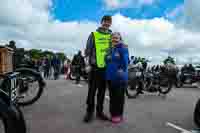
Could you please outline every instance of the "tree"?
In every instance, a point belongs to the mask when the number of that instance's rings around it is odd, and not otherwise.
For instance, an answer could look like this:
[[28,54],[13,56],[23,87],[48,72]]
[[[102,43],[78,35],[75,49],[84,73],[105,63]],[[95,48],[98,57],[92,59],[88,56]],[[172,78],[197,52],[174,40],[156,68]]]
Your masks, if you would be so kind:
[[169,56],[162,62],[165,64],[167,64],[169,62],[173,64],[175,64],[175,61],[173,57]]
[[45,57],[46,57],[50,58],[54,56],[55,54],[51,51],[45,50],[47,51],[42,52],[42,56]]
[[57,57],[63,61],[67,58],[66,57],[64,53],[60,52],[55,54],[59,56]]
[[35,49],[31,49],[29,52],[30,55],[32,59],[36,59],[36,60],[41,58],[42,56],[43,58],[42,54],[42,50]]
[[10,43],[5,46],[12,48],[14,51],[17,49],[16,44],[16,42],[12,40],[8,42]]

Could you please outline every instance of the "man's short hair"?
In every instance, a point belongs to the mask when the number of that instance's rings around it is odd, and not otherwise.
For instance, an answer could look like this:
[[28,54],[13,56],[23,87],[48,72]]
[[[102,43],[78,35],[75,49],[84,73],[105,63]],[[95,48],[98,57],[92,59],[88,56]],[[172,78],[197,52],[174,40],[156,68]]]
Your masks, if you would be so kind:
[[102,23],[104,21],[108,21],[112,22],[112,16],[108,15],[106,15],[102,17],[101,22]]

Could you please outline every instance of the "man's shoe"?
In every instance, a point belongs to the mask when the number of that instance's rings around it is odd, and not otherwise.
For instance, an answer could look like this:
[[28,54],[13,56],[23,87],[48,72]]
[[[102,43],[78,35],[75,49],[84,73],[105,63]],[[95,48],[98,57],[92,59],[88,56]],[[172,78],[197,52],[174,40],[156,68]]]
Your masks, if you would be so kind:
[[86,123],[88,123],[92,121],[93,119],[93,115],[88,113],[85,115],[83,122],[84,121]]
[[110,120],[108,119],[110,118],[103,113],[97,113],[96,117],[100,120],[106,121]]

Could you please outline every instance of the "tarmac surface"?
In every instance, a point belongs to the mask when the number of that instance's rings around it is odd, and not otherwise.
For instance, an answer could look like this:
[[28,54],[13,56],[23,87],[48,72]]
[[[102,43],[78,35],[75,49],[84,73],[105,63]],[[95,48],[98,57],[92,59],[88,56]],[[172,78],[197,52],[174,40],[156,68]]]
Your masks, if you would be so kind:
[[[174,88],[166,97],[162,96],[158,96],[158,94],[153,94],[145,93],[144,95],[140,95],[137,99],[130,99],[126,98],[125,112],[124,115],[125,119],[122,123],[115,125],[109,122],[105,122],[95,119],[92,123],[88,124],[83,123],[83,117],[85,113],[86,105],[85,103],[87,94],[87,83],[81,82],[82,86],[75,85],[73,81],[69,81],[61,79],[59,80],[47,80],[47,86],[43,94],[39,101],[32,105],[27,107],[21,108],[24,113],[28,129],[28,133],[96,133],[185,133],[184,130],[190,131],[197,128],[193,121],[193,114],[195,105],[200,95],[200,90],[197,88],[191,88],[187,87],[183,88]],[[108,107],[109,103],[109,97],[106,97],[104,106],[105,113],[109,115]]]

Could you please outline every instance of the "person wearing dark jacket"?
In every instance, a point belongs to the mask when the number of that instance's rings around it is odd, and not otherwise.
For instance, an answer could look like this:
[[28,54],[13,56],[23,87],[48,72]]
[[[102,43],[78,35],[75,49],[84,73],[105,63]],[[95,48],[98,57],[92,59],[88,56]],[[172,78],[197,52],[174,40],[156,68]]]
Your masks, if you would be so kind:
[[75,71],[76,75],[75,73],[76,77],[76,84],[79,84],[81,75],[82,75],[82,69],[86,68],[85,67],[85,63],[84,58],[82,55],[81,51],[79,51],[78,54],[76,54],[73,58],[72,62],[72,66],[76,67],[75,68]]
[[46,57],[44,61],[44,76],[47,80],[49,78],[50,64],[50,62],[48,58]]
[[54,56],[51,63],[53,67],[54,71],[54,78],[55,80],[58,79],[60,71],[61,62],[57,55],[55,56]]
[[195,69],[192,64],[189,64],[188,69],[188,70],[190,73],[194,73],[195,71]]
[[90,67],[89,77],[88,88],[87,105],[87,109],[86,114],[83,121],[87,123],[92,121],[93,120],[93,116],[95,105],[95,101],[96,91],[98,91],[97,94],[97,98],[96,115],[98,119],[105,120],[109,120],[107,116],[104,114],[103,109],[104,100],[106,88],[106,84],[105,73],[106,67],[105,58],[107,51],[110,47],[111,37],[111,32],[113,31],[109,30],[109,29],[112,23],[112,17],[110,16],[104,16],[101,21],[101,27],[96,30],[96,32],[92,32],[89,37],[87,43],[85,53],[86,59],[90,61],[88,63]]
[[108,81],[108,85],[110,96],[110,105],[111,121],[114,123],[118,123],[122,121],[123,120],[123,116],[125,99],[125,92],[128,81],[128,62],[129,58],[128,49],[126,45],[122,43],[122,41],[120,33],[116,33],[118,32],[112,34],[112,47],[110,55],[106,58],[107,67],[106,72],[106,80]]

